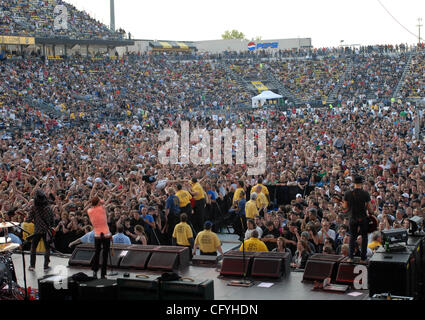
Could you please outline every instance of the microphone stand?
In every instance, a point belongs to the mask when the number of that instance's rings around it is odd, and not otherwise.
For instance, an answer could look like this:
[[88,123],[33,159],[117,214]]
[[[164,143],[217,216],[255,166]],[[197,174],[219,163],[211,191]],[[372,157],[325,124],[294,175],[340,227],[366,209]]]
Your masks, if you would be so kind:
[[[29,300],[28,293],[27,283],[26,276],[26,268],[25,257],[25,253],[23,249],[24,245],[31,242],[28,241],[28,236],[26,240],[22,242],[21,247],[22,265],[23,275],[24,281],[24,285],[25,293],[24,300],[27,301]],[[18,225],[15,225],[14,227],[21,231],[26,233],[26,234],[30,235],[30,233]]]
[[113,243],[112,240],[112,236],[111,238],[111,244],[109,250],[109,258],[111,269],[109,274],[106,275],[109,276],[117,276],[118,274],[118,272],[114,272],[113,267],[112,257],[111,252],[113,250],[112,247]]
[[[245,239],[243,239],[242,246],[243,267],[243,279],[238,281],[232,281],[231,280],[230,285],[235,286],[245,287],[249,287],[253,285],[253,281],[249,280],[246,279],[247,275],[246,271],[246,267],[245,248]],[[240,218],[243,232],[245,235],[246,230],[244,230],[244,228],[242,216]]]

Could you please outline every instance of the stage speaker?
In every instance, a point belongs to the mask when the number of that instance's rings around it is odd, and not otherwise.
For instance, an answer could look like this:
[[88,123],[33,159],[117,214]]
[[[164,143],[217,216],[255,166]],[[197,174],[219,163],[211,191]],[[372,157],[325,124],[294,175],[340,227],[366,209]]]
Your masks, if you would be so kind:
[[[353,263],[348,263],[343,261],[339,264],[336,279],[336,283],[340,284],[344,284],[353,285],[354,281],[354,280],[358,274],[355,274],[354,271],[355,267],[359,264]],[[367,265],[363,265],[366,267],[367,269]]]
[[256,256],[253,258],[253,262],[251,272],[252,277],[264,277],[279,278],[283,276],[288,276],[290,272],[290,267],[291,259],[290,254],[286,252],[282,253],[268,252],[258,252]]
[[414,274],[415,274],[415,262],[411,253],[380,253],[376,252],[369,261],[368,278],[369,292],[370,298],[375,294],[391,293],[391,295],[395,295],[413,297],[414,295],[412,284],[416,281]]
[[[42,278],[38,279],[39,300],[52,301],[70,301],[77,300],[78,296],[78,283],[74,281],[72,277],[69,277],[57,275],[47,275]],[[57,288],[55,288],[55,284],[57,284]]]
[[[111,266],[116,268],[120,267],[120,263],[125,255],[128,254],[129,251],[131,247],[131,245],[121,244],[112,244],[111,249],[111,253],[110,258],[108,254],[108,266],[111,267]],[[104,260],[101,256],[100,261]]]
[[151,256],[154,249],[158,248],[158,246],[149,245],[145,246],[141,245],[131,245],[126,255],[122,257],[120,265],[121,268],[127,268],[132,269],[143,270],[147,268],[147,264]]
[[219,257],[217,256],[200,255],[196,255],[192,257],[192,265],[197,266],[212,267],[216,267],[218,264]]
[[306,265],[303,277],[303,281],[322,281],[327,278],[334,280],[334,276],[336,267],[336,262],[331,261],[311,260],[309,259],[306,264]]
[[336,262],[336,263],[340,262],[346,258],[342,255],[323,254],[315,254],[308,258],[310,259],[307,260],[314,260],[327,261]]
[[105,300],[109,301],[116,300],[118,296],[118,289],[117,280],[101,279],[97,279],[92,281],[84,283],[79,283],[79,299],[85,301],[105,301]]
[[181,280],[175,281],[161,281],[159,284],[160,292],[159,299],[164,300],[214,300],[214,280],[196,280],[188,278],[182,278]]
[[118,300],[158,300],[158,281],[155,280],[159,277],[155,276],[142,275],[142,276],[131,278],[117,278],[118,290]]
[[245,271],[246,276],[250,276],[251,265],[252,267],[253,256],[245,256],[245,265],[243,257],[237,256],[224,256],[223,258],[222,265],[220,273],[220,275],[225,276],[243,276]]
[[70,267],[71,266],[91,266],[92,264],[95,253],[95,249],[94,244],[93,244],[87,243],[89,244],[82,244],[77,246],[74,250],[70,259],[68,263]]
[[190,252],[188,247],[170,246],[160,246],[152,251],[152,254],[149,260],[147,268],[150,270],[157,270],[172,271],[178,269],[184,268],[189,266],[190,256]]

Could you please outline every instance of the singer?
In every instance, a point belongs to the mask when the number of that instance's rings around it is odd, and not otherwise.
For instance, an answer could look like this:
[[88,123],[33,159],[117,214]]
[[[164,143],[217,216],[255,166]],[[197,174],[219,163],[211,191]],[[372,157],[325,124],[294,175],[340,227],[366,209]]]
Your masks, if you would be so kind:
[[94,230],[95,242],[95,253],[94,260],[92,268],[93,272],[93,277],[97,278],[97,273],[99,269],[99,264],[100,252],[103,246],[103,258],[101,270],[101,277],[102,279],[106,278],[108,255],[110,249],[111,241],[111,234],[107,222],[107,218],[105,209],[103,206],[103,200],[101,200],[96,196],[92,198],[91,203],[92,207],[88,211],[88,215]]

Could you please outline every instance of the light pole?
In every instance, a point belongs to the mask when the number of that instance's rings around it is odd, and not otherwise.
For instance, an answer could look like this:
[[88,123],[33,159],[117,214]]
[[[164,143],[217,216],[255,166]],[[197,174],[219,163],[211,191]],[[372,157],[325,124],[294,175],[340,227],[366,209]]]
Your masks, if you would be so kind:
[[110,27],[111,31],[115,31],[115,15],[114,0],[110,0]]

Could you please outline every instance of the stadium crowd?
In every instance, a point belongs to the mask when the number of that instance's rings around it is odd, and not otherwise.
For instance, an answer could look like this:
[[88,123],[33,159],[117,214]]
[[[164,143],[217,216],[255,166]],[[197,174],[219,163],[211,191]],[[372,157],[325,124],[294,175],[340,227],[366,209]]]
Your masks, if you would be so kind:
[[[213,231],[228,224],[232,225],[243,241],[252,235],[243,233],[244,218],[248,219],[247,230],[256,229],[268,250],[290,250],[294,257],[294,266],[302,267],[308,255],[314,252],[345,253],[350,236],[347,230],[347,222],[339,201],[352,184],[352,177],[356,172],[363,175],[380,223],[379,230],[405,226],[408,217],[425,214],[424,142],[414,138],[413,121],[416,112],[413,106],[395,104],[391,110],[378,103],[379,108],[375,110],[366,105],[353,108],[332,108],[288,110],[269,109],[253,111],[219,110],[214,113],[172,111],[160,106],[154,110],[149,110],[136,120],[132,115],[117,123],[82,117],[74,126],[47,124],[38,110],[25,113],[30,126],[23,124],[19,133],[10,139],[4,134],[1,143],[1,212],[4,218],[29,224],[28,216],[35,190],[42,189],[48,196],[55,214],[56,248],[61,252],[71,252],[74,242],[92,230],[86,213],[94,194],[104,200],[111,232],[129,237],[131,243],[151,243],[172,244],[174,227],[183,211],[188,213],[188,220],[195,233],[201,232],[205,220],[213,221]],[[173,128],[179,131],[182,120],[189,120],[192,128],[199,127],[209,130],[226,127],[267,128],[267,169],[262,177],[247,176],[245,165],[218,165],[198,166],[177,164],[165,167],[158,162],[159,132],[165,128]],[[267,197],[267,185],[286,185],[298,188],[297,198],[285,206],[278,206]],[[11,103],[12,91],[2,89],[9,94],[9,100],[3,100],[3,110],[19,119],[24,113],[18,105]],[[175,194],[179,199],[180,211],[166,201]],[[370,243],[380,241],[377,234],[370,238]],[[9,81],[25,72],[11,73]],[[203,199],[205,203],[201,209],[195,202]],[[201,188],[195,194],[196,177]],[[56,88],[57,94],[64,94],[59,84]],[[194,200],[181,190],[191,191]],[[50,76],[59,78],[59,73],[50,72]],[[308,187],[315,187],[311,193],[307,193]],[[35,126],[32,121],[44,124]],[[26,237],[18,232],[17,237]]]
[[[315,252],[348,254],[349,233],[347,216],[341,206],[341,199],[352,186],[354,175],[359,174],[364,177],[379,224],[378,232],[369,236],[369,257],[380,244],[380,231],[407,225],[409,217],[425,214],[425,171],[424,142],[415,138],[414,126],[417,110],[413,104],[406,102],[384,103],[382,99],[389,98],[401,75],[406,56],[403,49],[383,46],[379,50],[393,55],[362,52],[354,59],[356,79],[350,83],[356,87],[341,95],[342,102],[371,90],[379,100],[371,106],[363,100],[342,107],[284,109],[268,108],[255,110],[236,108],[252,96],[228,74],[228,65],[220,59],[178,61],[167,55],[129,55],[122,58],[76,57],[53,61],[30,57],[1,62],[0,87],[0,134],[1,219],[21,222],[24,229],[34,233],[30,212],[36,190],[41,189],[47,195],[54,213],[55,247],[59,252],[70,253],[77,243],[92,241],[92,232],[87,212],[94,195],[103,200],[107,213],[109,227],[117,242],[148,244],[180,244],[175,240],[175,228],[184,213],[194,236],[202,231],[206,223],[214,232],[231,225],[242,241],[262,250],[291,251],[294,267],[302,268],[310,255]],[[159,133],[164,129],[180,130],[181,121],[190,121],[191,128],[222,129],[267,129],[267,162],[263,176],[248,176],[246,165],[163,165],[158,161]],[[300,96],[313,97],[327,95],[347,66],[343,57],[333,57],[335,49],[318,61],[303,60],[265,62],[271,68],[282,68],[283,76]],[[296,198],[286,205],[279,205],[266,188],[275,185],[297,188]],[[264,71],[237,61],[235,70],[253,79]],[[16,242],[25,240],[28,236],[10,228]],[[408,80],[409,86],[414,87],[421,83]]]
[[[23,36],[52,37],[67,37],[73,39],[96,39],[113,40],[122,39],[125,32],[121,30],[118,32],[112,32],[107,26],[91,17],[84,11],[79,11],[72,5],[66,2],[59,0],[50,1],[42,0],[32,0],[28,1],[16,0],[0,0],[0,34],[4,35]],[[60,5],[66,6],[68,16],[66,29],[61,28],[55,29],[55,19],[63,12],[55,12],[55,8]]]
[[425,64],[425,54],[417,54],[413,59],[411,69],[407,75],[401,90],[400,92],[400,96],[405,99],[408,98],[416,98],[423,97],[425,90],[425,85],[424,76],[425,72],[424,68]]

